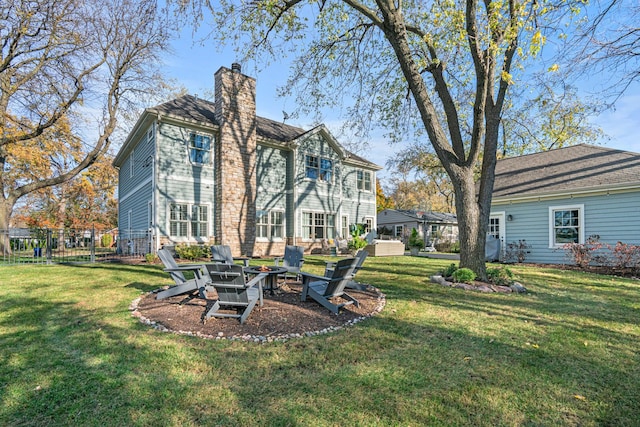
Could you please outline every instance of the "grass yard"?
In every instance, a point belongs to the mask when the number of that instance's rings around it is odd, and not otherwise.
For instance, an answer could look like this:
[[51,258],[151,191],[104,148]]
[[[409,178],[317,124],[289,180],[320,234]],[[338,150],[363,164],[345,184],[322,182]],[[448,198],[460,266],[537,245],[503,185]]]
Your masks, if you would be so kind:
[[[530,292],[525,295],[485,294],[442,287],[428,282],[428,277],[451,262],[409,257],[368,258],[358,278],[379,287],[387,296],[387,307],[379,315],[337,333],[264,345],[235,341],[216,341],[154,331],[130,316],[129,303],[142,293],[172,283],[161,267],[99,264],[74,266],[30,265],[0,267],[0,425],[190,426],[195,425],[248,426],[390,426],[447,425],[640,426],[640,281],[557,270],[514,266],[512,270]],[[305,270],[321,272],[324,257],[306,257]]]

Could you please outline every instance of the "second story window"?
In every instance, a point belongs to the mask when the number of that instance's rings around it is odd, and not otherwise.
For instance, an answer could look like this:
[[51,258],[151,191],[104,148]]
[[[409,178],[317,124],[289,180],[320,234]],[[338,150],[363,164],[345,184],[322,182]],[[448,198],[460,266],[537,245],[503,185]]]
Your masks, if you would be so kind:
[[133,148],[132,150],[129,157],[129,176],[132,177],[134,176],[135,164],[135,151]]
[[309,155],[305,155],[305,177],[311,179],[328,182],[332,182],[333,176],[333,161],[330,159],[322,158],[317,156]]
[[364,191],[371,191],[372,187],[371,184],[372,182],[371,171],[357,170],[356,174],[357,182],[357,189]]
[[211,164],[211,140],[210,136],[193,133],[190,135],[189,150],[189,157],[191,162],[197,164]]

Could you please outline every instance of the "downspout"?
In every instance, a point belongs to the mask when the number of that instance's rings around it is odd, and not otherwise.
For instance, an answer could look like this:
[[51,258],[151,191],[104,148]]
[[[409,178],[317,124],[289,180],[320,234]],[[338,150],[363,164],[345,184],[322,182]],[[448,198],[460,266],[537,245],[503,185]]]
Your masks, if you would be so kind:
[[159,132],[160,122],[161,118],[159,112],[157,116],[157,121],[154,125],[154,140],[152,168],[151,174],[152,196],[152,205],[153,213],[152,217],[153,223],[153,232],[155,237],[155,252],[157,253],[160,248],[158,221],[157,191],[156,180],[156,173],[157,169],[156,167],[158,160],[158,149],[157,151]]
[[[344,206],[343,205],[343,191],[344,175],[346,172],[346,168],[344,162],[345,157],[344,155],[341,161],[341,170],[339,188],[339,209],[337,213],[337,218],[335,218],[335,222],[334,227],[335,225],[334,234],[334,245],[336,241],[336,236],[340,235],[342,231],[342,218],[343,214],[342,214]],[[347,236],[339,236],[344,240]]]
[[[377,172],[373,171],[372,170],[372,175],[373,181],[372,185],[374,198],[374,203],[375,209],[373,217],[373,228],[375,231],[375,235],[377,235],[378,224],[377,223],[377,212],[378,214],[377,207]],[[423,235],[424,237],[424,233],[423,231]]]
[[293,223],[293,238],[292,245],[297,246],[297,217],[298,213],[297,208],[297,148],[294,144],[292,147],[292,167],[293,171],[292,182],[292,197],[293,215],[292,219]]

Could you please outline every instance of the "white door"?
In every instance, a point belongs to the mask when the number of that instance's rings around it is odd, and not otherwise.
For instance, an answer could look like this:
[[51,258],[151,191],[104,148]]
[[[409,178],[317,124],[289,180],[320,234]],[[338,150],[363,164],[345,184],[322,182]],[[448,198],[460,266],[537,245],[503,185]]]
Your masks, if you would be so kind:
[[496,212],[490,214],[490,218],[489,223],[487,234],[496,238],[500,241],[500,251],[502,256],[504,256],[505,249],[506,235],[505,216],[505,212]]

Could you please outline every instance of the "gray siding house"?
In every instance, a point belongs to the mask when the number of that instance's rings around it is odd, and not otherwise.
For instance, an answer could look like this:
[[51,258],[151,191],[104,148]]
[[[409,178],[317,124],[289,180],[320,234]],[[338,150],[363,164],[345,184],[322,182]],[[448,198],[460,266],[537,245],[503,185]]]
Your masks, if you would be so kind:
[[347,236],[351,224],[362,223],[371,229],[376,228],[376,173],[381,167],[344,149],[332,136],[324,125],[307,130],[256,116],[255,79],[242,74],[237,63],[230,69],[222,67],[215,74],[215,103],[187,95],[145,110],[128,136],[113,163],[119,169],[119,231],[121,240],[144,230],[152,242],[149,251],[155,251],[163,245],[188,244],[225,244],[231,246],[234,255],[262,256],[283,254],[286,244],[300,245],[311,251],[339,236]]
[[524,240],[531,246],[525,261],[537,263],[568,263],[562,246],[568,243],[585,243],[590,236],[598,236],[600,241],[615,245],[619,241],[629,244],[640,244],[640,238],[640,154],[619,150],[582,144],[555,150],[499,160],[497,164],[489,230],[489,234],[501,240],[503,245]]
[[424,239],[426,246],[430,246],[435,243],[450,242],[456,242],[458,239],[458,232],[457,219],[454,214],[425,211],[411,210],[407,210],[385,209],[377,214],[378,234],[384,235],[390,233],[393,239],[400,240],[407,244],[410,235],[413,228],[416,228],[418,232]]

